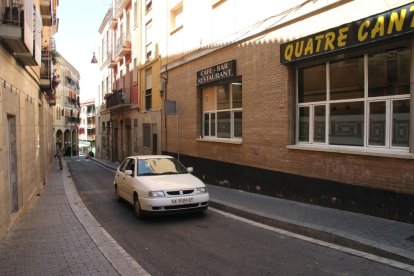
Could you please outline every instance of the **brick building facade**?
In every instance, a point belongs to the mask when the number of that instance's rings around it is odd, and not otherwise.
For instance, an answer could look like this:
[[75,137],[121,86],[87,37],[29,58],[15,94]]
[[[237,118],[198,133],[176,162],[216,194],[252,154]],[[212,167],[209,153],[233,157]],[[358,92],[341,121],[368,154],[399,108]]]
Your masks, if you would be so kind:
[[[252,13],[252,1],[220,0],[191,0],[151,1],[123,0],[114,1],[99,30],[101,37],[99,52],[102,80],[99,86],[99,105],[97,154],[104,158],[120,161],[125,156],[137,154],[166,153],[177,156],[186,166],[194,166],[196,175],[208,183],[274,196],[414,222],[414,178],[413,60],[413,7],[411,1],[355,1],[341,0],[319,1],[255,1]],[[125,32],[131,35],[128,43],[118,48]]]
[[[275,196],[408,221],[414,221],[413,103],[413,67],[412,4],[387,9],[367,2],[355,1],[351,3],[338,3],[324,7],[315,14],[304,14],[242,39],[203,49],[167,63],[161,72],[168,78],[166,98],[177,100],[179,118],[178,131],[175,117],[166,116],[165,152],[181,156],[181,161],[194,165],[196,174],[208,183]],[[304,37],[303,52],[309,44],[307,38],[329,33],[340,35],[341,30],[351,40],[351,25],[358,25],[355,35],[370,35],[369,43],[340,48],[341,42],[335,41],[335,49],[329,46],[325,52],[293,61],[284,60],[286,46],[292,41],[300,46]],[[229,61],[235,66],[230,73],[224,71],[230,67]],[[292,55],[301,57],[298,48]],[[345,15],[350,10],[357,12]],[[402,31],[397,27],[402,23]]]

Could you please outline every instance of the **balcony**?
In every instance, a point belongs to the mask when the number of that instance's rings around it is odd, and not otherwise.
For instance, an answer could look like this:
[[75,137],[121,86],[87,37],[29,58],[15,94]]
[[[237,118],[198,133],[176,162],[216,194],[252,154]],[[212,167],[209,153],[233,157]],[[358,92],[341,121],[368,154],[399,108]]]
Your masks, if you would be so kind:
[[116,18],[120,18],[122,16],[124,8],[125,9],[130,4],[131,0],[116,0],[116,9],[114,9],[114,16],[115,14]]
[[65,106],[70,107],[80,107],[79,99],[79,95],[75,92],[77,91],[70,90],[69,91],[65,93]]
[[[66,75],[64,79],[64,83],[65,87],[66,87],[71,90],[76,91],[79,93],[80,89],[79,85],[79,81],[74,78],[76,77],[73,77],[68,74],[69,75]],[[67,73],[66,71],[65,73]]]
[[106,56],[104,57],[104,61],[102,65],[102,68],[106,66],[108,67],[106,68],[116,68],[117,66],[117,60],[114,59],[113,54],[113,53],[112,49],[109,50],[102,55]]
[[110,29],[115,29],[117,27],[118,21],[116,14],[117,16],[117,10],[115,9],[111,9],[111,12],[109,16],[110,17],[109,20],[109,25]]
[[55,88],[54,90],[52,86],[53,74],[53,64],[52,59],[49,55],[49,51],[42,51],[42,61],[40,69],[40,78],[39,82],[40,90],[45,94],[46,98],[50,105],[55,105],[56,103],[56,97]]
[[80,124],[80,118],[70,117],[65,117],[65,125],[71,125],[75,126]]
[[52,106],[56,104],[56,93],[55,93],[57,85],[59,85],[59,80],[53,75],[54,71],[53,66],[53,62],[48,50],[43,50],[42,53],[42,58],[40,72],[40,78],[39,83],[40,89],[44,94],[49,104]]
[[111,60],[108,64],[108,68],[112,68],[113,69],[117,67],[117,61],[112,59]]
[[101,69],[107,67],[108,67],[108,66],[112,60],[113,59],[112,54],[112,50],[103,50],[102,57],[102,62]]
[[109,25],[111,29],[115,29],[117,27],[117,23],[118,23],[116,18],[112,18],[111,20],[110,18],[110,24]]
[[40,22],[32,21],[31,17],[25,18],[25,14],[32,14],[35,12],[32,5],[24,6],[24,0],[17,0],[10,4],[6,4],[5,6],[1,6],[0,11],[0,39],[4,41],[4,42],[13,53],[17,60],[24,66],[35,66],[40,65],[40,60],[41,52],[40,45],[37,44],[40,37],[33,36],[36,34],[36,30],[40,30],[41,26]]
[[106,103],[106,110],[114,110],[126,108],[131,106],[130,99],[130,88],[123,88],[118,90],[117,90],[112,93],[105,95]]
[[42,58],[40,72],[40,82],[39,84],[42,91],[49,91],[53,90],[52,87],[53,67],[52,57],[51,56],[49,50],[45,49],[43,50],[42,51]]
[[117,40],[116,48],[117,56],[118,60],[123,57],[130,54],[131,52],[131,37],[129,33],[122,33],[118,39]]
[[53,18],[55,14],[53,10],[52,9],[52,1],[50,0],[40,0],[40,10],[42,18],[42,21],[44,26],[52,26],[53,22]]

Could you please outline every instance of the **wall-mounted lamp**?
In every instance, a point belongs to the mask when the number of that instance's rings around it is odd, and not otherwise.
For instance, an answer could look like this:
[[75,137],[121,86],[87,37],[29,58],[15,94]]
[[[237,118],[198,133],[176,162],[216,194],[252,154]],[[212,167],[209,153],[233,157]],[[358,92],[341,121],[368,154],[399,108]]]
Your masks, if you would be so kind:
[[93,52],[93,56],[91,62],[93,64],[94,64],[98,63],[97,59],[95,55],[95,52]]

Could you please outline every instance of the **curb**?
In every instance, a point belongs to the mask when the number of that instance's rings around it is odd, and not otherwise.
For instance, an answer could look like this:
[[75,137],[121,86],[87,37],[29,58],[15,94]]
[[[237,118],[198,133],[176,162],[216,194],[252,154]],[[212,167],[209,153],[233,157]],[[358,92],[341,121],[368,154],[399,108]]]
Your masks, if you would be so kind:
[[333,233],[321,228],[319,230],[317,227],[290,221],[286,219],[272,218],[260,213],[255,213],[244,209],[240,206],[236,206],[217,200],[210,199],[209,206],[213,207],[226,212],[263,224],[312,238],[326,242],[357,250],[374,255],[400,262],[405,264],[414,265],[414,260],[398,254],[352,239]]
[[114,167],[103,162],[98,161],[97,159],[93,157],[89,157],[90,160],[101,165],[102,166],[110,170],[115,171],[116,171],[116,167],[115,169]]
[[147,271],[134,260],[110,235],[96,220],[84,204],[77,191],[71,177],[70,171],[65,160],[64,165],[64,171],[67,176],[63,178],[65,193],[70,206],[74,214],[102,253],[120,275],[150,275]]

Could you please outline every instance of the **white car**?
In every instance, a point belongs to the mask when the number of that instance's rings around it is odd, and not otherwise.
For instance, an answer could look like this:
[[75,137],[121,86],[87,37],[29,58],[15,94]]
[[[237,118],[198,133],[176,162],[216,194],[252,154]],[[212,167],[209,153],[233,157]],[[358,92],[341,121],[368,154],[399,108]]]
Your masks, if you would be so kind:
[[204,211],[208,208],[209,196],[205,184],[199,179],[191,174],[193,170],[191,167],[186,169],[180,162],[171,156],[163,155],[144,155],[142,156],[131,156],[126,158],[120,165],[115,173],[114,183],[115,195],[118,200],[121,198],[134,205],[134,212],[138,218],[146,214],[154,214],[158,213]]

